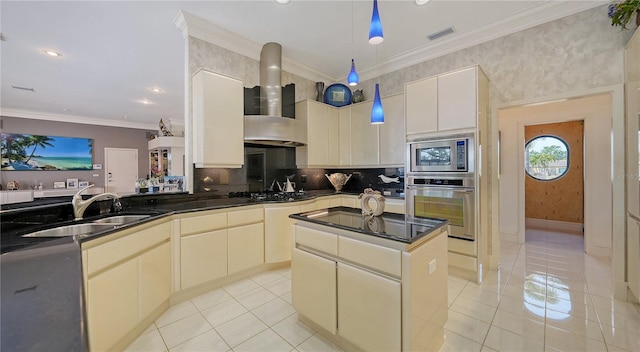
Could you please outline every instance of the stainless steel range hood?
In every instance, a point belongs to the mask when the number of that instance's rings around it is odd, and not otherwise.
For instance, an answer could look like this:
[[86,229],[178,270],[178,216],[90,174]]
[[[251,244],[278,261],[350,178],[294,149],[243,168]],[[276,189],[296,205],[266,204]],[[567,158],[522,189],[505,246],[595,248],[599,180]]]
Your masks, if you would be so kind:
[[270,42],[263,46],[260,57],[260,99],[261,103],[260,110],[261,115],[245,115],[244,120],[244,143],[289,147],[302,146],[306,144],[306,127],[304,121],[282,117],[281,62],[282,46],[277,43]]

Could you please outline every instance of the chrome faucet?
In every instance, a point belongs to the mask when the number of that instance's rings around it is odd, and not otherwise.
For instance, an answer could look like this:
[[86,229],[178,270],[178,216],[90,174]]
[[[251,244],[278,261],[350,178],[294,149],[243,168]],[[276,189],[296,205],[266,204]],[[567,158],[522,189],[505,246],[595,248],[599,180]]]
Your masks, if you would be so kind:
[[72,200],[72,204],[74,212],[75,220],[82,220],[85,210],[93,203],[97,201],[112,198],[116,203],[119,199],[119,195],[114,193],[107,192],[96,195],[86,200],[82,199],[81,193],[89,188],[93,187],[94,185],[89,186],[81,189],[73,196]]

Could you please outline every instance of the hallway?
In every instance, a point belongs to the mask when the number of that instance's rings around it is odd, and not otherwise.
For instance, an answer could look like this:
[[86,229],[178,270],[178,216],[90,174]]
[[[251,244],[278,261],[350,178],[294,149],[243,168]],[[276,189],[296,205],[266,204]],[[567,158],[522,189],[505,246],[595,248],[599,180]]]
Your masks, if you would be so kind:
[[[584,255],[583,236],[533,229],[529,229],[526,236],[527,242],[523,245],[513,242],[501,241],[501,271],[489,272],[481,286],[453,276],[449,276],[449,318],[445,329],[446,340],[440,351],[640,351],[640,306],[612,299],[610,260]],[[335,346],[297,321],[297,315],[291,304],[290,268],[266,272],[173,306],[127,349],[131,351],[340,351]]]

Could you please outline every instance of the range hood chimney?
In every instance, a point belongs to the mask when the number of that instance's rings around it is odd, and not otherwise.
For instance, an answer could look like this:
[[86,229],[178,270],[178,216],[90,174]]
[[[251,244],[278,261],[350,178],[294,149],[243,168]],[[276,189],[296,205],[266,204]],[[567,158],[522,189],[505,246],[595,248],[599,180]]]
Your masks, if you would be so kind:
[[276,146],[286,146],[291,147],[302,146],[306,144],[306,127],[303,121],[290,118],[282,117],[281,59],[282,46],[278,43],[270,42],[263,46],[260,57],[260,115],[245,115],[244,120],[244,139],[246,143]]

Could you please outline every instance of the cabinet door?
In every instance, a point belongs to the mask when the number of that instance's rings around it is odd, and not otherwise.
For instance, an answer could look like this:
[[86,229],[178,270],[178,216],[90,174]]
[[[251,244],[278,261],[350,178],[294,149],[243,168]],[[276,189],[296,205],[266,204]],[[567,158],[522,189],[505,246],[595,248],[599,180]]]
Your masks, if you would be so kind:
[[406,135],[429,132],[434,132],[438,130],[438,94],[437,77],[431,78],[410,83],[405,86],[406,129]]
[[198,168],[209,167],[221,167],[240,168],[244,163],[244,118],[243,87],[242,82],[231,78],[205,71],[200,71],[192,78],[193,100],[193,162]]
[[401,284],[397,282],[372,273],[339,262],[337,278],[338,286],[338,334],[357,346],[367,351],[400,351],[401,347]]
[[139,283],[140,303],[139,308],[140,316],[140,320],[145,318],[170,298],[171,290],[171,256],[170,243],[167,241],[159,246],[143,254],[139,258]]
[[384,108],[385,118],[385,123],[379,126],[379,142],[380,164],[387,165],[404,166],[405,160],[405,148],[406,146],[404,129],[404,95],[400,94],[381,99]]
[[227,275],[227,230],[223,229],[185,237],[181,238],[180,258],[181,284],[181,290],[216,279]]
[[351,106],[351,163],[355,166],[361,166],[378,165],[379,158],[378,151],[379,140],[378,125],[374,125],[370,123],[371,112],[373,103],[370,101],[357,104]]
[[323,166],[328,165],[329,159],[329,130],[328,111],[327,105],[312,101],[306,101],[307,105],[307,158],[307,165]]
[[438,86],[437,91],[438,95],[438,130],[450,130],[476,127],[477,109],[477,82],[476,67],[466,69],[439,76],[437,80]]
[[255,224],[247,225],[228,229],[228,274],[230,275],[264,263],[264,231],[263,222]]
[[87,315],[88,321],[90,350],[95,351],[107,351],[133,329],[139,323],[138,296],[138,262],[136,257],[101,273],[88,280],[87,307]]
[[336,262],[294,248],[293,251],[291,264],[292,280],[292,303],[297,312],[301,315],[311,320],[329,332],[335,335],[337,322],[336,311],[337,304],[336,297]]
[[328,105],[327,110],[327,119],[328,139],[327,137],[328,156],[327,165],[331,166],[335,166],[340,164],[340,155],[339,146],[340,142],[339,127],[339,109]]
[[292,236],[292,226],[295,220],[288,217],[291,214],[302,212],[299,206],[265,206],[265,220],[264,224],[265,230],[265,263],[273,263],[291,260]]
[[338,109],[339,143],[339,165],[343,166],[347,166],[351,165],[351,107],[344,107]]

